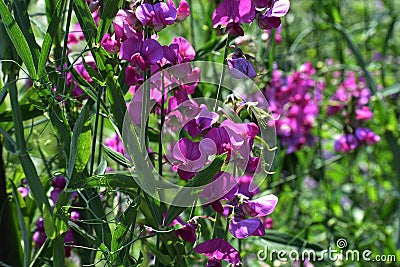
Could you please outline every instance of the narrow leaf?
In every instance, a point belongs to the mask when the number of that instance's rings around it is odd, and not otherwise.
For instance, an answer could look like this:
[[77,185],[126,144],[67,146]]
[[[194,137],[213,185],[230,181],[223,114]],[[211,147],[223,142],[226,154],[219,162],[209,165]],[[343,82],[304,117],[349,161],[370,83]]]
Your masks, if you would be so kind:
[[22,213],[21,206],[21,201],[23,201],[20,196],[15,185],[12,180],[10,180],[12,187],[12,193],[15,200],[19,222],[20,227],[22,235],[22,239],[24,244],[24,267],[30,266],[29,265],[30,261],[31,249],[31,243],[29,237],[29,232],[27,227],[25,223],[24,217]]
[[36,70],[33,59],[32,53],[26,40],[20,28],[14,19],[12,15],[6,5],[4,0],[0,0],[0,14],[2,21],[11,40],[18,54],[26,66],[29,74],[32,79],[37,79]]

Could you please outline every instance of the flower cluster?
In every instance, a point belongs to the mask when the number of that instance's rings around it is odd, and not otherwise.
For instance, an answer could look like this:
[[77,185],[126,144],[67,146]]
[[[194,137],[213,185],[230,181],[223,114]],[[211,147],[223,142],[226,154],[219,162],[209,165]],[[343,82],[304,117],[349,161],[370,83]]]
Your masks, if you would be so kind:
[[[119,10],[113,22],[115,34],[112,36],[108,33],[102,38],[101,45],[107,52],[114,53],[119,53],[119,59],[128,61],[130,65],[125,68],[126,80],[127,84],[137,86],[143,83],[144,75],[148,66],[154,74],[165,61],[176,61],[176,63],[181,63],[182,58],[177,55],[185,56],[184,50],[191,46],[184,37],[185,47],[179,46],[178,42],[175,38],[170,47],[161,45],[157,40],[157,36],[145,37],[143,30],[143,26],[147,26],[150,30],[154,29],[157,33],[167,26],[184,20],[191,13],[187,2],[182,0],[177,9],[173,1],[159,2],[153,5],[145,3],[138,6],[135,10]],[[192,47],[190,53],[189,60],[194,59],[194,51]],[[171,57],[176,57],[176,59],[171,59]]]
[[272,77],[264,93],[270,104],[272,115],[278,119],[271,122],[275,124],[277,133],[280,138],[282,145],[287,146],[287,153],[292,153],[306,144],[311,146],[314,141],[314,137],[311,133],[314,123],[316,117],[319,113],[319,109],[318,104],[321,99],[321,93],[324,88],[325,83],[316,81],[313,77],[316,71],[311,64],[307,62],[301,66],[299,70],[289,75],[284,75],[282,71],[275,69],[272,74]]
[[[278,202],[278,198],[271,194],[253,200],[251,199],[259,190],[250,191],[252,180],[252,175],[244,175],[229,193],[218,200],[212,203],[212,207],[218,212],[225,216],[230,220],[229,225],[229,231],[235,238],[242,239],[251,236],[264,236],[265,230],[272,227],[272,219],[266,216],[270,215],[274,210]],[[194,248],[195,252],[208,256],[209,260],[206,266],[222,266],[220,262],[223,260],[228,262],[237,267],[240,262],[240,256],[237,251],[227,241],[220,238],[216,238],[205,241]],[[190,242],[194,242],[197,238],[195,232],[197,224],[192,222],[186,223],[179,216],[174,223],[182,225],[175,233],[184,240]],[[224,172],[217,174],[217,179],[222,179],[222,177],[228,177],[231,175]],[[213,185],[214,189],[219,186]],[[205,191],[211,190],[206,187]]]
[[285,16],[290,8],[290,4],[289,0],[223,0],[214,11],[212,19],[213,25],[216,28],[221,26],[225,27],[225,31],[234,36],[240,35],[243,36],[244,32],[241,25],[244,23],[251,23],[256,19],[259,27],[264,30],[280,27],[281,21],[281,17]]
[[[63,176],[59,175],[52,180],[51,185],[54,187],[50,193],[50,198],[53,202],[53,205],[55,205],[58,199],[60,194],[64,189],[66,185],[66,180]],[[39,217],[36,223],[36,228],[33,235],[33,240],[37,248],[39,248],[43,245],[47,238],[44,227],[44,222],[43,217]],[[75,239],[72,230],[68,230],[65,234],[64,239],[64,243],[71,244],[75,243]],[[76,211],[72,211],[70,214],[70,220],[80,220],[80,214]],[[65,246],[64,251],[65,249],[65,256],[68,257],[71,255],[71,251],[72,247],[70,246]]]
[[349,72],[347,76],[342,83],[339,84],[335,94],[331,97],[327,111],[328,116],[334,115],[340,113],[344,120],[344,133],[337,138],[334,144],[334,149],[338,152],[347,153],[354,150],[362,144],[371,145],[377,143],[381,138],[370,129],[363,127],[363,123],[372,119],[373,114],[368,105],[371,97],[371,93],[364,80],[362,77],[357,80],[355,72]]

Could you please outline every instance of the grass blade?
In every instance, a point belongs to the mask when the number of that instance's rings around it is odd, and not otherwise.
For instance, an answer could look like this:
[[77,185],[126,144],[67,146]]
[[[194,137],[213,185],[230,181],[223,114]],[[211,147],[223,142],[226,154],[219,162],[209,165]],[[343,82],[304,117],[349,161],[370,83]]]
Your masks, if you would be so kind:
[[109,1],[104,1],[105,6],[101,15],[101,18],[99,24],[96,41],[99,43],[104,35],[108,30],[112,23],[118,11],[121,7],[123,2],[122,0],[118,0],[118,2],[116,5],[114,1],[111,0],[107,0]]
[[92,15],[87,4],[85,0],[75,0],[74,2],[73,0],[73,5],[75,12],[77,18],[82,28],[82,30],[86,40],[89,44],[90,47],[94,42],[97,35],[97,27],[92,17]]
[[40,54],[38,66],[38,77],[42,77],[46,72],[45,65],[49,56],[52,44],[58,32],[62,15],[66,1],[67,0],[59,0],[57,3],[56,8],[53,14],[49,25],[45,35],[44,38],[42,46],[42,50]]
[[36,70],[32,55],[32,52],[20,28],[13,17],[6,5],[4,0],[0,0],[0,14],[2,21],[9,36],[18,54],[26,66],[26,67],[31,78],[37,80]]
[[22,238],[24,246],[24,261],[23,266],[25,267],[29,266],[30,261],[31,249],[31,243],[29,237],[29,232],[27,227],[25,223],[24,217],[22,213],[20,202],[21,200],[23,201],[19,195],[19,194],[15,185],[12,180],[10,180],[12,187],[12,193],[16,203],[18,219],[19,219],[19,223],[22,235]]

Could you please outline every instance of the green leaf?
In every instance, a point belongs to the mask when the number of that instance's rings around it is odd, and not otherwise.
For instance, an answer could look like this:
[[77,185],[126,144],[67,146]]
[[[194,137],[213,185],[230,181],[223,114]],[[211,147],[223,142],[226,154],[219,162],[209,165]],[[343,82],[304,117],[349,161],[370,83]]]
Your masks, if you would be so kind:
[[140,203],[140,191],[139,193],[133,201],[133,202],[124,212],[121,217],[120,221],[117,225],[113,233],[112,237],[111,246],[111,250],[114,254],[113,255],[112,262],[115,262],[122,257],[118,257],[118,253],[114,253],[124,246],[125,237],[131,225],[135,226],[138,208]]
[[105,77],[107,92],[108,99],[111,107],[112,113],[116,122],[119,131],[122,132],[123,123],[126,111],[126,103],[119,84],[115,81],[114,77],[115,73],[114,67],[108,60],[108,56],[104,49],[101,48],[95,51],[95,57],[97,66],[99,70],[103,77]]
[[61,142],[67,158],[69,157],[70,153],[71,134],[71,130],[69,126],[66,118],[59,105],[55,103],[55,106],[54,104],[49,112],[49,116],[52,124],[56,132],[59,137]]
[[203,58],[213,51],[217,51],[221,49],[225,46],[227,37],[226,35],[222,37],[217,37],[209,41],[205,44],[197,51],[196,52],[195,60],[198,60]]
[[56,237],[56,230],[52,215],[49,210],[44,207],[43,208],[43,218],[45,230],[46,234],[48,238],[53,239]]
[[68,163],[67,176],[69,180],[72,176],[73,172],[75,169],[79,174],[83,171],[89,159],[91,151],[90,149],[91,143],[91,131],[89,113],[89,101],[84,107],[81,112],[75,124],[71,140],[70,149],[70,153]]
[[[201,171],[185,185],[185,188],[192,187],[200,187],[209,184],[213,180],[217,173],[221,171],[222,166],[224,163],[226,158],[226,154],[216,156],[214,160],[208,167]],[[187,209],[186,207],[182,207],[176,206],[171,205],[168,210],[166,216],[164,225],[169,225],[177,216]],[[183,199],[188,199],[188,198],[192,199],[197,197],[201,192],[201,190],[194,191],[190,191],[190,196],[186,191],[181,190],[177,194],[172,203],[179,203]]]
[[91,235],[81,227],[75,223],[71,221],[68,221],[68,225],[77,233],[90,242],[96,246],[96,248],[98,248],[106,255],[110,254],[109,253],[109,251],[105,245],[99,239],[92,235]]
[[378,97],[378,98],[382,99],[384,97],[390,96],[396,94],[400,92],[400,83],[396,83],[392,85],[388,87],[387,87],[380,91],[377,91],[376,94]]
[[36,70],[33,59],[32,53],[26,40],[20,28],[14,19],[12,15],[6,5],[4,0],[0,0],[0,13],[1,19],[12,42],[18,54],[26,66],[29,74],[31,78],[35,80],[37,79]]
[[363,73],[366,79],[369,89],[375,94],[377,90],[377,86],[375,81],[373,77],[369,71],[368,70],[365,62],[360,52],[360,48],[354,43],[350,35],[342,25],[334,23],[334,29],[336,29],[342,36],[345,40],[349,48],[353,54],[356,59],[357,63],[363,71]]
[[71,189],[89,188],[91,187],[95,188],[99,187],[120,188],[137,188],[137,184],[136,184],[134,179],[131,174],[117,173],[107,173],[105,174],[96,175],[86,178],[78,179],[72,183],[69,184],[68,188]]
[[75,11],[76,16],[82,28],[83,33],[87,42],[90,44],[94,43],[95,39],[97,35],[97,28],[94,21],[90,11],[88,5],[85,0],[74,0],[73,3],[73,7]]
[[103,1],[104,8],[99,23],[96,41],[99,43],[104,35],[108,30],[112,23],[118,11],[121,7],[123,2],[122,0],[118,0],[117,5],[114,0]]
[[[24,105],[20,105],[20,107],[22,114],[22,119],[23,121],[32,119],[40,116],[44,114],[43,110],[41,110],[37,108],[33,105],[29,104],[22,104]],[[0,113],[0,122],[9,122],[13,121],[13,119],[12,114],[13,114],[12,110],[7,110],[7,111]]]
[[53,266],[56,267],[64,267],[65,265],[65,256],[64,241],[64,237],[62,236],[57,236],[56,238],[52,240],[53,242]]
[[146,245],[162,264],[167,266],[171,266],[172,261],[171,257],[163,253],[159,250],[152,244],[151,244],[145,240],[143,241]]
[[58,0],[57,4],[48,27],[43,41],[42,48],[39,59],[38,70],[38,76],[39,78],[45,75],[46,71],[45,67],[48,57],[50,53],[52,44],[54,40],[55,39],[60,26],[61,19],[66,1],[67,0]]
[[303,249],[310,249],[316,251],[321,251],[325,249],[324,247],[316,243],[312,243],[301,238],[284,233],[274,230],[267,229],[266,231],[265,229],[265,235],[261,237],[262,239],[287,246],[291,246]]
[[16,187],[12,180],[10,178],[10,182],[12,186],[12,193],[16,204],[19,223],[22,235],[22,239],[24,244],[24,267],[30,266],[29,265],[30,261],[31,249],[31,243],[29,237],[29,232],[27,227],[25,223],[24,217],[21,208],[21,204],[23,204],[24,200],[23,200],[18,192]]
[[125,157],[121,154],[111,149],[104,145],[103,146],[104,152],[105,152],[107,156],[118,164],[124,167],[128,168],[132,167],[132,165],[130,161]]

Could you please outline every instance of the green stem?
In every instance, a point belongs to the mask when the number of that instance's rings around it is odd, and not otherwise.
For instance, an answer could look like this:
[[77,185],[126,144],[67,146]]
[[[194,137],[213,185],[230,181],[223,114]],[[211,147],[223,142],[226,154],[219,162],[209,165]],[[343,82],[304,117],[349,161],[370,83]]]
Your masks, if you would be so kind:
[[[217,106],[218,100],[220,96],[221,92],[221,86],[223,82],[225,76],[225,72],[226,68],[227,67],[223,66],[219,82],[217,92],[214,109],[215,112]],[[228,33],[224,50],[224,54],[222,64],[225,65],[225,62],[227,58],[229,46],[230,40],[231,39],[229,34]]]
[[90,175],[93,175],[94,173],[95,152],[96,148],[96,142],[99,119],[100,107],[101,96],[102,98],[103,87],[100,87],[100,89],[97,96],[96,110],[96,114],[94,128],[93,132],[92,145],[91,157],[90,168]]

